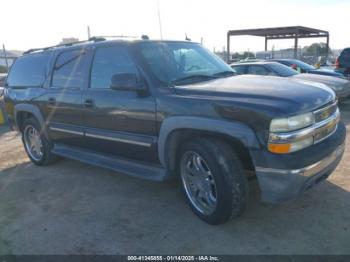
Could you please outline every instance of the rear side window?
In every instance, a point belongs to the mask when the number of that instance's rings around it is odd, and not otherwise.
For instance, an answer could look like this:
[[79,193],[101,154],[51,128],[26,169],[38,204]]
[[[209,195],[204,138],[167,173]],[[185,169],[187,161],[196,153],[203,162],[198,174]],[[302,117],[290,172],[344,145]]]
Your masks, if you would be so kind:
[[137,74],[137,70],[135,65],[133,61],[129,55],[125,47],[119,46],[110,46],[106,47],[101,47],[96,50],[92,66],[91,73],[91,77],[90,88],[109,88],[111,79],[114,74],[123,73],[128,73]]
[[84,80],[84,72],[86,61],[86,52],[83,50],[72,50],[61,53],[58,57],[54,66],[52,80],[52,86],[60,88],[81,88],[83,84]]
[[46,53],[47,54],[35,54],[27,55],[17,58],[11,68],[9,75],[7,79],[7,83],[9,87],[41,87],[45,80],[47,66],[49,62],[50,54]]

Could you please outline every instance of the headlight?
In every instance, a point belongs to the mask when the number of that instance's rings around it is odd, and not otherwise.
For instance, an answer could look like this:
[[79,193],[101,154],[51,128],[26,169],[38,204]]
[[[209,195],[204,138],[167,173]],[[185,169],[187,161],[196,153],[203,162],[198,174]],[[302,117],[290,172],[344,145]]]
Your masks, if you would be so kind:
[[295,116],[287,118],[274,119],[271,121],[270,128],[270,132],[287,132],[297,130],[306,127],[310,126],[315,123],[314,113],[306,113],[304,114]]

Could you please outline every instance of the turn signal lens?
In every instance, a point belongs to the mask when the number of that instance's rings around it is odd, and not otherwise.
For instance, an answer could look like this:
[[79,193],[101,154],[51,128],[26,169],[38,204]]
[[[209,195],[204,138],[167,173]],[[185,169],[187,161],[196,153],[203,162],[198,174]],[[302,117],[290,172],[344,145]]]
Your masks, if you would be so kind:
[[291,143],[287,144],[273,143],[269,143],[268,146],[269,151],[273,153],[282,154],[294,152],[302,149],[312,145],[313,143],[313,137],[310,137],[305,139]]
[[280,154],[289,153],[291,148],[291,144],[275,144],[269,143],[268,146],[269,151],[271,152]]

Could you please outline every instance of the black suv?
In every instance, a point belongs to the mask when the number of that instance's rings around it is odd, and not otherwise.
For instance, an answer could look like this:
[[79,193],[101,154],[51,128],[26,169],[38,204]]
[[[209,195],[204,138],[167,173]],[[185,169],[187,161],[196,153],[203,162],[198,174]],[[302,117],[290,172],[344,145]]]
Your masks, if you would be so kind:
[[335,67],[336,65],[336,70],[342,73],[347,77],[350,78],[350,48],[345,48],[336,60]]
[[245,209],[248,199],[248,175],[252,174],[257,176],[264,201],[279,202],[293,198],[329,176],[340,160],[344,150],[345,126],[339,119],[339,112],[335,95],[332,91],[283,78],[254,76],[236,76],[233,70],[220,59],[199,44],[186,41],[116,40],[95,39],[82,43],[31,50],[16,60],[10,71],[5,87],[5,99],[9,121],[15,124],[22,134],[24,146],[31,160],[38,165],[46,165],[55,160],[57,156],[63,156],[131,175],[157,181],[174,178],[181,180],[185,194],[192,209],[201,219],[212,224],[218,224],[240,215]]

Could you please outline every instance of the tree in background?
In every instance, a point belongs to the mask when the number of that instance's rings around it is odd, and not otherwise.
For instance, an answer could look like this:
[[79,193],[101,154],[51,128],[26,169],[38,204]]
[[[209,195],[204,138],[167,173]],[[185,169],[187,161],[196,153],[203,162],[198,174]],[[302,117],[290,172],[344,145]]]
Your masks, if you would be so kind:
[[[305,55],[316,56],[326,56],[327,52],[327,48],[325,43],[313,43],[312,45],[304,47]],[[328,48],[328,54],[330,55],[332,52],[330,48]]]
[[245,51],[244,53],[240,53],[236,52],[231,55],[232,59],[244,60],[245,59],[255,59],[255,54],[249,51]]

